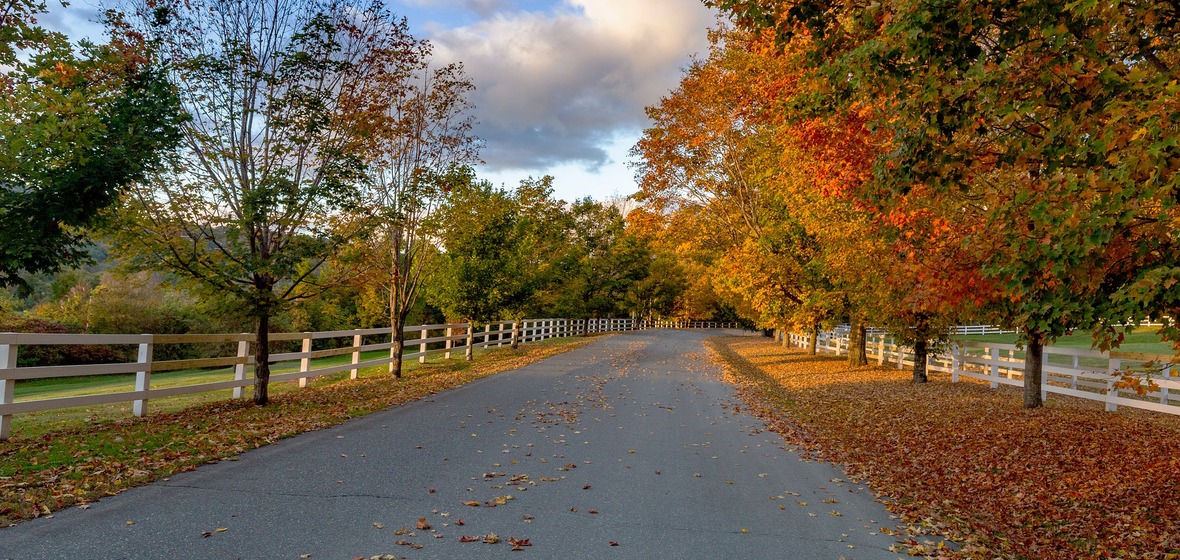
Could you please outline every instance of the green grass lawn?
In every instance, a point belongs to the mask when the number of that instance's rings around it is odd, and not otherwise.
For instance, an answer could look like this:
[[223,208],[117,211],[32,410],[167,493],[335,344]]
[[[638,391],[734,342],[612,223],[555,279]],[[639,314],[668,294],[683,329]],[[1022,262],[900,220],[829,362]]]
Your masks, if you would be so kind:
[[[1137,327],[1132,332],[1125,335],[1125,340],[1116,351],[1159,354],[1169,355],[1173,353],[1171,344],[1160,340],[1157,327]],[[1052,343],[1051,346],[1079,349],[1091,349],[1094,341],[1093,336],[1088,332],[1077,332],[1073,334],[1062,337]],[[1018,336],[1015,332],[1004,334],[959,336],[953,338],[967,342],[1015,344]]]
[[[1114,351],[1153,354],[1169,356],[1174,353],[1171,343],[1160,341],[1157,327],[1139,327],[1126,334],[1123,344]],[[1077,332],[1060,338],[1048,346],[1053,347],[1088,350],[1093,349],[1094,337],[1088,332]],[[1018,336],[1015,332],[1003,334],[956,336],[955,340],[968,342],[1007,344],[1016,344]],[[1093,367],[1106,367],[1106,360],[1097,358],[1081,358],[1078,365]],[[1050,363],[1072,364],[1072,357],[1049,354]],[[1024,359],[1024,350],[1013,351],[1013,358]],[[1136,367],[1140,362],[1124,362],[1123,367]]]
[[[134,390],[135,374],[114,374],[110,375],[22,380],[17,382],[15,390],[16,401],[77,396]],[[191,369],[154,373],[151,379],[151,388],[163,388],[233,380],[233,367],[212,369]],[[351,362],[351,354],[312,360],[312,370]],[[272,367],[272,375],[299,371],[299,361],[280,362]],[[361,353],[361,361],[388,356],[388,351],[373,351]],[[417,352],[416,346],[412,351]]]

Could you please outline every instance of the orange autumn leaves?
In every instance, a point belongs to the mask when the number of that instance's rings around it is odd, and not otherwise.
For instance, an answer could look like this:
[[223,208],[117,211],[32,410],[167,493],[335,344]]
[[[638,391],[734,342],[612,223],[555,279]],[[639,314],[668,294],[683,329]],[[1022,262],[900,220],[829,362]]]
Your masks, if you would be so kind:
[[[1021,410],[1013,389],[996,391],[979,384],[936,382],[915,387],[904,371],[875,367],[850,368],[836,358],[803,356],[799,351],[782,349],[763,339],[720,339],[712,348],[728,365],[726,377],[735,382],[747,404],[791,443],[802,446],[816,458],[845,465],[849,476],[868,479],[892,511],[914,525],[910,552],[955,558],[1035,558],[1053,560],[1112,558],[1164,559],[1180,557],[1180,496],[1172,483],[1180,463],[1170,443],[1180,438],[1180,424],[1173,418],[1145,414],[1100,415],[1101,404],[1063,398],[1035,411]],[[947,536],[960,545],[958,551],[924,548],[925,531]]]
[[940,219],[918,196],[885,212],[869,204],[875,163],[892,147],[890,132],[870,126],[887,112],[887,103],[855,104],[847,111],[822,116],[797,110],[802,101],[824,93],[799,56],[802,42],[784,48],[768,33],[721,30],[712,32],[713,50],[687,70],[679,87],[647,111],[654,123],[632,152],[644,160],[637,166],[646,213],[641,225],[648,229],[664,228],[665,249],[683,254],[688,244],[707,273],[701,276],[738,313],[765,327],[809,328],[850,316],[894,317],[916,312],[938,314],[985,290],[972,268],[947,265],[966,262],[956,254],[961,226]]

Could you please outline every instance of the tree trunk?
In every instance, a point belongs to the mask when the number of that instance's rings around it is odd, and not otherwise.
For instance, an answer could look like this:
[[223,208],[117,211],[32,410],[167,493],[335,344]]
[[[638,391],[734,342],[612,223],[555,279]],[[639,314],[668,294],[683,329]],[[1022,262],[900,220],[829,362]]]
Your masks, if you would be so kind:
[[815,324],[811,330],[809,337],[809,345],[808,354],[814,357],[817,353],[818,337],[820,329],[819,325]]
[[1043,378],[1042,372],[1044,340],[1044,335],[1036,331],[1029,331],[1028,336],[1024,369],[1024,397],[1023,401],[1024,407],[1028,409],[1041,407],[1043,403],[1041,393]]
[[867,328],[862,322],[859,327],[857,343],[856,347],[858,366],[862,366],[867,365],[868,361],[867,356]]
[[914,350],[914,364],[913,369],[912,382],[917,383],[924,383],[928,382],[927,369],[927,365],[928,341],[922,337],[915,341]]
[[405,339],[404,326],[404,320],[400,319],[395,319],[396,324],[391,327],[391,344],[390,355],[391,361],[389,367],[389,372],[399,379],[402,377],[403,357]]
[[848,365],[851,367],[859,367],[867,364],[867,358],[865,348],[865,334],[866,330],[859,318],[854,316],[850,318],[850,323],[848,355]]
[[269,366],[269,313],[261,313],[258,317],[258,323],[255,358],[254,387],[253,402],[260,406],[266,405],[268,401],[268,391],[270,371]]

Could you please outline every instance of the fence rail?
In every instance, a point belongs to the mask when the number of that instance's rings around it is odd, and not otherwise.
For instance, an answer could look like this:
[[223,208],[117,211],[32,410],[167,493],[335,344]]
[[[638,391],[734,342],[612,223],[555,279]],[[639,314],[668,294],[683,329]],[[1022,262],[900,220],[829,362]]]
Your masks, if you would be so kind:
[[[1107,411],[1116,411],[1120,405],[1170,414],[1180,415],[1180,377],[1172,377],[1172,356],[1151,354],[1075,349],[1049,346],[1044,349],[1042,368],[1043,372],[1042,399],[1051,393],[1103,402]],[[950,374],[952,382],[959,382],[962,377],[987,381],[992,389],[1002,384],[1023,387],[1024,356],[1022,350],[1011,344],[972,342],[955,342],[947,354],[927,356],[927,369]],[[881,365],[892,362],[900,369],[914,366],[912,350],[898,344],[888,334],[866,336],[866,355]],[[1142,395],[1132,389],[1115,386],[1122,377],[1120,372],[1137,369],[1147,362],[1159,364],[1163,370],[1150,379],[1159,388]],[[819,333],[816,351],[847,356],[849,343],[848,334],[830,331]],[[790,332],[785,340],[789,345],[804,348],[808,346],[808,336]]]
[[[132,401],[132,414],[145,416],[150,399],[230,389],[234,398],[242,398],[244,387],[252,386],[254,358],[250,346],[255,343],[255,334],[121,335],[0,333],[0,440],[9,437],[14,414]],[[431,354],[448,359],[460,351],[465,359],[472,359],[474,348],[510,345],[514,340],[525,343],[584,334],[663,328],[737,328],[735,323],[666,320],[541,318],[516,321],[496,321],[481,325],[463,323],[405,326],[402,360],[418,359],[423,364]],[[297,381],[302,388],[313,378],[348,371],[354,380],[360,369],[393,364],[395,355],[392,333],[388,328],[368,329],[270,334],[270,341],[278,345],[299,343],[299,350],[271,353],[270,364],[299,364],[296,371],[271,374],[270,381]],[[79,365],[17,366],[19,348],[48,345],[91,345],[136,347],[136,361]],[[135,374],[133,390],[88,395],[16,400],[14,391],[19,380]],[[169,387],[152,386],[152,375],[170,371],[225,368],[225,380]],[[193,359],[153,360],[155,347],[161,345],[220,344],[227,347],[227,355]],[[351,355],[348,363],[316,364],[315,360]],[[328,348],[314,349],[316,341],[327,341]],[[374,352],[388,352],[376,358]]]

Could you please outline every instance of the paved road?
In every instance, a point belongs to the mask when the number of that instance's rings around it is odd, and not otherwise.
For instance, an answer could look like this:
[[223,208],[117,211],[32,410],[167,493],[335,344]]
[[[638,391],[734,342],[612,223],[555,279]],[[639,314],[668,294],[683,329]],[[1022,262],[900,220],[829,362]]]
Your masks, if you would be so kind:
[[[728,559],[762,558],[855,559],[899,558],[888,550],[894,539],[877,531],[890,517],[863,488],[841,480],[842,474],[828,465],[803,461],[755,419],[736,410],[735,396],[705,358],[701,342],[714,332],[644,331],[613,337],[527,367],[323,431],[307,434],[95,503],[87,511],[76,508],[0,531],[0,558],[343,559],[389,554],[407,558]],[[459,540],[491,533],[504,540],[496,545]],[[508,538],[528,539],[531,545],[513,553]],[[420,517],[432,528],[417,529]]]

